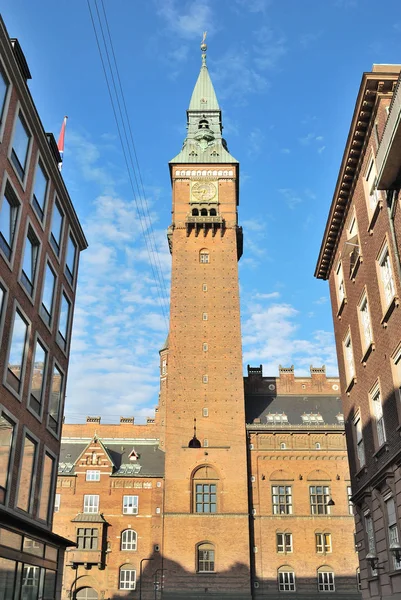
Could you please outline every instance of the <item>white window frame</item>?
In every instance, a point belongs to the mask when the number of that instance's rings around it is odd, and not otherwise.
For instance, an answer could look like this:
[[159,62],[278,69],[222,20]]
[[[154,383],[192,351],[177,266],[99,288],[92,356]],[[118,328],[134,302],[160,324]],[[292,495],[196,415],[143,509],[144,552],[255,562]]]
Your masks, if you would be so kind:
[[367,294],[365,289],[358,305],[358,310],[361,336],[362,346],[365,353],[373,343],[372,321],[371,320],[368,299]]
[[332,552],[332,538],[331,533],[327,532],[320,532],[315,534],[315,538],[316,552],[319,554],[326,554]]
[[348,511],[350,515],[354,515],[354,506],[352,500],[351,502],[352,492],[352,488],[351,486],[347,486],[347,493],[348,507]]
[[384,310],[388,309],[396,295],[396,291],[393,266],[387,242],[386,242],[377,258],[378,272],[379,270],[380,287],[382,302]]
[[346,374],[346,381],[348,386],[354,379],[355,377],[355,363],[353,349],[352,339],[350,330],[349,329],[343,341],[343,349],[344,363]]
[[295,572],[288,570],[278,570],[278,585],[279,591],[296,591]]
[[386,431],[383,412],[382,400],[381,395],[381,391],[379,383],[377,382],[370,392],[369,394],[371,401],[372,410],[374,417],[378,449],[386,443]]
[[292,533],[288,532],[276,532],[276,547],[277,553],[293,553],[293,542]]
[[[386,497],[385,501],[387,516],[388,537],[389,547],[393,544],[399,544],[399,533],[397,521],[397,508],[395,500],[393,496],[391,496],[387,498]],[[401,570],[401,560],[397,561],[396,557],[392,554],[392,561],[394,570]]]
[[[132,590],[136,590],[136,570],[132,569],[125,569],[121,567],[119,575],[119,589]],[[128,576],[123,576],[123,572],[129,574]]]
[[55,495],[54,504],[54,512],[58,512],[60,511],[61,501],[61,495],[60,493],[56,493]]
[[93,481],[97,482],[100,481],[100,470],[87,470],[86,473],[86,481]]
[[121,543],[120,547],[121,551],[137,551],[137,534],[135,530],[131,529],[126,529],[121,532]]
[[[271,489],[272,499],[272,513],[276,515],[289,515],[293,514],[292,485],[279,484],[277,485],[272,485]],[[281,497],[285,497],[283,501],[281,501]],[[281,510],[281,507],[284,507],[284,511]],[[281,492],[280,488],[283,488],[282,493]]]
[[123,510],[123,514],[134,514],[134,515],[138,514],[139,508],[139,496],[137,495],[123,495],[123,504],[122,506]]
[[83,513],[88,514],[95,514],[99,512],[99,495],[86,494],[84,497]]
[[347,300],[346,295],[345,282],[343,270],[342,261],[340,260],[337,266],[335,273],[336,290],[338,303],[338,309],[340,310],[343,304]]
[[333,571],[318,571],[318,590],[321,592],[335,592],[335,575]]
[[[372,514],[368,513],[364,515],[365,524],[365,528],[367,539],[367,546],[368,552],[374,556],[376,556],[376,549],[375,536],[373,520],[371,515]],[[371,566],[371,570],[372,576],[376,576],[378,571]]]
[[355,417],[353,422],[355,430],[356,454],[357,459],[359,464],[359,468],[365,467],[366,460],[363,435],[362,420],[359,412]]

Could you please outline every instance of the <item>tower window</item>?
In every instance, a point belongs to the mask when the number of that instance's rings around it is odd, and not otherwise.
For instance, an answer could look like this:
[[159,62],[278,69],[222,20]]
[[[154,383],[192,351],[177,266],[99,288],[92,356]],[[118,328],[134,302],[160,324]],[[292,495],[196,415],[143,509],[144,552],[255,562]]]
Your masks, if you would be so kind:
[[217,491],[218,477],[214,469],[209,466],[205,466],[198,469],[193,476],[193,487],[194,501],[193,508],[196,513],[217,513]]
[[207,209],[203,208],[205,209],[201,209],[201,213],[200,211],[201,216],[207,216],[208,212],[207,214]]
[[204,321],[208,320],[208,315],[207,313],[203,313],[203,317],[202,317]]
[[207,343],[203,343],[203,350],[204,352],[208,351],[208,345]]
[[203,383],[208,383],[208,375],[203,375]]
[[200,252],[200,263],[207,264],[210,262],[210,258],[209,251],[204,249],[203,248]]
[[208,289],[207,286],[208,285],[204,283],[202,286],[202,289],[205,293]]
[[203,543],[198,545],[197,550],[197,571],[200,573],[209,573],[215,571],[215,554],[214,545],[207,543]]
[[195,208],[193,209],[192,210],[192,216],[199,216],[199,210]]
[[216,208],[215,210],[214,208],[209,210],[211,211],[209,212],[210,216],[217,216]]
[[208,417],[208,408],[203,408],[203,417]]

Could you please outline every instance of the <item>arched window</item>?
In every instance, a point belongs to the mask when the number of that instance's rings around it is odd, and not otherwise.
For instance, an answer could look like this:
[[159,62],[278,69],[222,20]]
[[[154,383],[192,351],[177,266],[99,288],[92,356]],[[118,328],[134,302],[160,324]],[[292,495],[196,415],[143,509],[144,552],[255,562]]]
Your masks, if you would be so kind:
[[136,586],[136,571],[133,565],[128,563],[120,567],[119,589],[131,590],[135,590]]
[[121,538],[121,550],[133,551],[137,550],[137,533],[133,530],[129,529],[122,531]]
[[98,600],[98,594],[93,588],[89,587],[84,587],[86,588],[82,588],[75,593],[74,598],[76,600]]
[[216,209],[213,208],[209,210],[211,211],[209,212],[210,216],[217,216],[217,214]]
[[334,573],[331,567],[327,566],[322,566],[317,570],[318,584],[318,590],[322,592],[335,592],[335,584]]
[[279,591],[296,591],[295,580],[295,574],[293,568],[287,565],[278,568],[278,585]]
[[208,250],[204,249],[203,248],[200,252],[200,263],[204,264],[208,264],[210,261],[210,255]]
[[209,466],[205,466],[198,469],[193,476],[193,511],[197,513],[204,513],[208,514],[217,512],[217,494],[218,478],[217,474],[213,468]]
[[209,573],[215,571],[215,549],[214,545],[208,542],[203,542],[197,545],[197,572],[202,573]]
[[208,212],[207,214],[207,210],[208,209],[205,208],[201,209],[201,213],[200,211],[201,216],[207,216]]
[[195,209],[192,209],[192,216],[199,216],[199,210],[197,208],[193,208]]

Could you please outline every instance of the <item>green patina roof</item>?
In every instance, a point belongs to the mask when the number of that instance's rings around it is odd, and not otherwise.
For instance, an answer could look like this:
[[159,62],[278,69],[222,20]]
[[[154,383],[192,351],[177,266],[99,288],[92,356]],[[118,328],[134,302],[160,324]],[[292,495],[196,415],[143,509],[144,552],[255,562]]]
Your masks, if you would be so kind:
[[204,60],[190,100],[189,111],[201,111],[212,110],[219,111],[220,109],[212,82],[208,70],[207,66]]
[[201,47],[202,51],[202,63],[199,75],[194,88],[187,113],[187,134],[181,151],[171,160],[170,164],[183,163],[190,164],[211,163],[234,164],[239,163],[229,152],[225,141],[222,136],[222,125],[221,112],[206,63],[206,53],[207,47],[203,40]]

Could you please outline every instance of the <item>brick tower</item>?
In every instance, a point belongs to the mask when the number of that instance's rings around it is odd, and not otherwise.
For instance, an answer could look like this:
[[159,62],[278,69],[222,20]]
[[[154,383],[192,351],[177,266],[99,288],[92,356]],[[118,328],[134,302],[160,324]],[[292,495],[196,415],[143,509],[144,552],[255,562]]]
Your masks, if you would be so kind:
[[172,221],[168,235],[172,258],[171,304],[168,349],[163,349],[162,386],[161,398],[165,398],[164,419],[165,423],[166,483],[164,514],[164,566],[166,570],[164,598],[200,598],[204,597],[239,599],[250,598],[249,520],[244,402],[238,274],[238,261],[242,252],[242,231],[237,222],[239,164],[229,153],[222,135],[221,112],[206,64],[206,45],[203,41],[201,70],[192,95],[187,115],[187,135],[181,151],[170,163],[173,193]]

